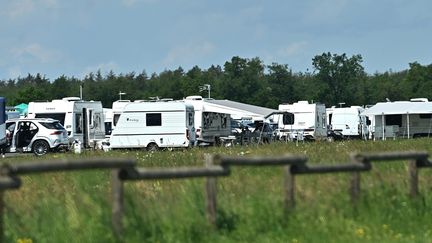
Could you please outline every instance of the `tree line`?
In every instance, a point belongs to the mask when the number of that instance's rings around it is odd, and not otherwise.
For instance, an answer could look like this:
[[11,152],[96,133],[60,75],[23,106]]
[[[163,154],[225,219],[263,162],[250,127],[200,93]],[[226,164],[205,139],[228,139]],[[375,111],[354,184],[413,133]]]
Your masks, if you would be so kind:
[[143,70],[140,74],[135,72],[116,74],[112,71],[103,75],[100,70],[88,74],[82,79],[74,77],[61,76],[51,81],[41,74],[32,75],[6,80],[0,80],[0,96],[6,97],[9,105],[13,105],[35,101],[58,99],[71,96],[79,96],[81,85],[84,99],[102,101],[104,107],[111,107],[112,102],[119,99],[119,91],[126,93],[122,99],[141,100],[151,97],[181,99],[190,95],[198,95],[207,96],[207,91],[198,89],[205,84],[211,84],[211,98],[218,99],[225,99],[277,109],[278,104],[295,102],[302,100],[324,103],[327,107],[344,103],[348,105],[365,105],[372,104],[389,99],[393,101],[398,100],[406,100],[416,97],[432,99],[432,65],[422,65],[416,62],[409,64],[409,69],[404,71],[367,74],[362,65],[363,60],[361,55],[332,54],[328,52],[315,56],[312,60],[313,72],[295,72],[286,64],[272,63],[268,66],[259,58],[243,58],[234,56],[222,66],[213,65],[207,69],[202,69],[196,66],[187,71],[180,67],[174,70],[166,70],[158,74],[154,73],[149,75]]

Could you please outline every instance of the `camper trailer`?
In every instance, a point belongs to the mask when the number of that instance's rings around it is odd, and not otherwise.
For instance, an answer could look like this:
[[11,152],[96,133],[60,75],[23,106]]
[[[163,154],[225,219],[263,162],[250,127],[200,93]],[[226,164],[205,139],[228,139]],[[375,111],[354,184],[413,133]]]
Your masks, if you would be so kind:
[[429,102],[428,99],[422,98],[416,98],[409,101],[381,102],[364,111],[362,114],[371,117],[374,121],[373,135],[374,139],[386,140],[388,138],[404,138],[427,137],[432,136],[432,102]]
[[59,100],[54,100],[50,102],[30,102],[28,109],[28,118],[51,118],[59,121],[66,129],[68,133],[69,141],[79,140],[84,146],[94,146],[99,141],[105,138],[104,116],[101,102],[97,101],[84,101],[77,97],[69,97]]
[[364,111],[364,108],[357,106],[352,106],[350,107],[336,108],[334,107],[327,109],[327,118],[329,129],[335,132],[341,133],[344,138],[359,138],[368,139],[368,118],[364,115],[360,114]]
[[119,118],[115,128],[112,132],[110,140],[110,148],[114,149],[129,148],[144,148],[150,151],[156,150],[160,148],[175,148],[188,147],[192,146],[195,142],[194,111],[193,106],[180,102],[132,102],[125,106]]
[[283,124],[283,122],[279,120],[279,135],[280,139],[285,140],[321,140],[327,137],[326,109],[324,104],[315,103],[313,104],[308,103],[308,101],[301,101],[291,104],[280,104],[278,109],[281,111],[285,111],[294,114],[294,123],[290,125]]
[[184,101],[185,103],[193,106],[195,114],[195,121],[197,141],[198,145],[210,144],[209,145],[221,143],[220,138],[224,138],[230,136],[231,132],[231,119],[230,114],[225,113],[222,109],[213,104],[207,102],[203,100],[201,96],[188,96]]

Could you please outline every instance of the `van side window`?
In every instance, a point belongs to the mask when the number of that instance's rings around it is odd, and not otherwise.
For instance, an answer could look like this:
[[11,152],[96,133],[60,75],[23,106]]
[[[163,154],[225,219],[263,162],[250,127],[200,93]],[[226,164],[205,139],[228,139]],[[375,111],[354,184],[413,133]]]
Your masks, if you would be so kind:
[[146,116],[146,126],[161,126],[161,113],[147,113]]

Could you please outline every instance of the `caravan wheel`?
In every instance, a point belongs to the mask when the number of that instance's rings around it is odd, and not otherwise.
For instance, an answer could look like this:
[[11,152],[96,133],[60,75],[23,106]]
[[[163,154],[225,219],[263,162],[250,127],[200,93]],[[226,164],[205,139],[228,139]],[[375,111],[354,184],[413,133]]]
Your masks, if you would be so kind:
[[153,152],[159,150],[159,148],[157,144],[155,143],[149,143],[147,146],[147,151]]

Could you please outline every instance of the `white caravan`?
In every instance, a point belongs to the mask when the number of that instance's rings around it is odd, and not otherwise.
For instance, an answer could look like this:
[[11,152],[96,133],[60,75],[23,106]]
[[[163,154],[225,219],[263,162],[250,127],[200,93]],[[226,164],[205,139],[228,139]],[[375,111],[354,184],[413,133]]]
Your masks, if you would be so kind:
[[432,136],[432,102],[430,102],[425,98],[416,98],[409,101],[381,102],[364,111],[362,114],[374,118],[374,139],[380,139],[384,140],[388,138],[395,138],[399,137],[404,138],[427,137]]
[[284,125],[281,118],[279,124],[279,135],[280,139],[285,140],[321,140],[327,137],[326,109],[324,104],[315,103],[313,104],[309,104],[308,101],[301,101],[291,104],[280,104],[278,110],[289,112],[294,114],[294,123],[291,125]]
[[327,116],[329,128],[330,129],[336,132],[340,132],[344,137],[349,137],[367,139],[368,137],[368,118],[364,115],[361,114],[365,109],[359,106],[353,106],[349,107],[337,108],[333,107],[327,110]]
[[101,102],[97,101],[86,101],[82,100],[78,97],[67,97],[60,100],[53,100],[50,102],[30,102],[28,108],[28,118],[51,118],[59,121],[64,126],[68,133],[69,141],[79,140],[84,146],[95,146],[97,142],[105,138],[105,132],[103,108]]
[[125,106],[119,118],[115,128],[112,132],[110,140],[110,148],[114,149],[129,148],[145,148],[151,151],[163,148],[190,147],[195,143],[194,112],[193,106],[180,102],[132,102]]
[[200,96],[188,96],[184,101],[185,103],[193,106],[194,108],[195,116],[194,114],[195,119],[196,133],[198,145],[201,144],[217,144],[221,142],[219,138],[224,138],[231,135],[231,115],[226,113],[216,105],[207,102]]

